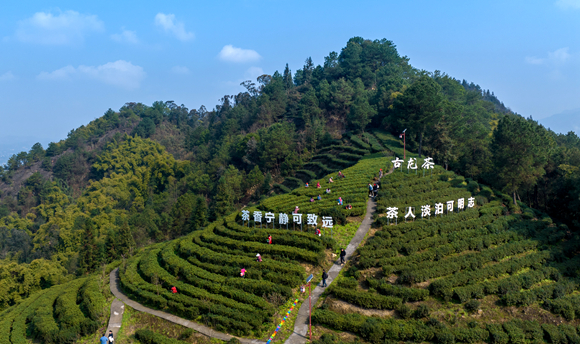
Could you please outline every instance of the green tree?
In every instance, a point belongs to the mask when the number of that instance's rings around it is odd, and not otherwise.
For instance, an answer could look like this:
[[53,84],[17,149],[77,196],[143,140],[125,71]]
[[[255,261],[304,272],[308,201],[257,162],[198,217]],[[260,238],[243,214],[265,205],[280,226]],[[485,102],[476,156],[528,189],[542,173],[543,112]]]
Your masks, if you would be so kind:
[[227,214],[232,211],[233,211],[235,203],[239,200],[242,194],[241,192],[242,178],[240,173],[233,165],[229,165],[227,169],[218,181],[215,198],[214,212],[216,218]]
[[516,202],[516,193],[519,188],[523,186],[532,186],[545,172],[544,168],[547,161],[548,153],[550,146],[550,142],[547,138],[540,130],[541,127],[532,121],[516,116],[504,116],[499,122],[497,128],[494,133],[491,148],[494,164],[496,180],[500,187],[505,191],[513,194],[514,205]]
[[292,151],[294,146],[293,135],[295,130],[293,126],[287,123],[276,123],[260,134],[261,139],[259,148],[260,162],[265,169],[279,171],[280,165]]
[[418,153],[420,158],[422,153],[423,139],[427,130],[432,124],[437,122],[442,114],[441,101],[442,103],[442,96],[440,92],[441,87],[430,77],[425,75],[416,81],[401,95],[395,98],[394,103],[394,114],[400,130],[407,129],[407,139],[410,137],[417,137],[418,145]]
[[90,218],[85,218],[83,228],[84,226],[84,231],[81,242],[81,247],[79,255],[79,272],[82,274],[88,274],[95,271],[99,265],[97,247],[96,240],[94,235],[95,233],[94,223]]
[[207,203],[205,197],[198,195],[196,198],[195,205],[190,217],[189,224],[189,232],[197,230],[203,227],[207,224],[208,208]]
[[248,190],[257,185],[259,185],[263,183],[264,177],[263,173],[262,173],[257,165],[255,165],[251,172],[248,175],[243,184],[244,184],[244,190]]
[[39,161],[41,159],[45,156],[45,152],[41,144],[39,143],[35,143],[32,147],[28,154],[28,156],[27,160],[33,162]]
[[118,239],[118,243],[119,253],[127,257],[131,255],[135,246],[135,242],[133,236],[132,231],[127,221],[124,221],[122,225],[119,230]]
[[444,110],[443,114],[437,122],[432,125],[426,136],[425,152],[435,159],[435,160],[444,164],[446,169],[448,169],[448,165],[457,158],[456,148],[457,142],[456,144],[457,133],[462,125],[460,116],[461,116],[462,107],[455,103],[444,101],[442,105]]
[[319,107],[318,99],[317,99],[315,91],[312,87],[309,87],[307,91],[303,95],[299,103],[299,113],[303,121],[305,129],[311,127],[316,118],[320,115],[321,111]]
[[191,214],[195,208],[196,196],[189,192],[179,196],[176,202],[173,206],[170,214],[173,219],[172,230],[172,236],[175,237],[185,234],[189,232],[189,223],[191,216]]
[[367,93],[365,89],[362,80],[357,78],[354,83],[354,88],[353,101],[350,107],[350,111],[347,117],[347,127],[358,133],[363,132],[365,128],[371,121],[372,117],[376,114],[376,110],[369,104]]
[[283,75],[283,84],[285,89],[287,90],[292,89],[294,85],[293,82],[291,70],[289,68],[288,63],[287,63],[284,70]]

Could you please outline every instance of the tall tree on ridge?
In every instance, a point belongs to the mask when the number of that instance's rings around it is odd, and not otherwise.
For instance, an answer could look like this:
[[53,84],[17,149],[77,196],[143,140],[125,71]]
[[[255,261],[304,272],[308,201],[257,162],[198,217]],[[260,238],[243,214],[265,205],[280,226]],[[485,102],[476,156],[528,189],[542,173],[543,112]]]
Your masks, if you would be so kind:
[[504,116],[499,122],[494,134],[491,146],[496,174],[499,185],[506,191],[513,194],[513,200],[516,205],[516,193],[519,188],[523,186],[533,186],[541,176],[545,173],[544,166],[546,165],[550,143],[546,136],[537,130],[541,127],[529,120],[515,116]]
[[408,129],[407,133],[412,133],[417,136],[419,146],[418,153],[421,158],[423,139],[428,128],[440,118],[442,114],[441,102],[443,98],[440,92],[441,88],[431,77],[425,75],[416,81],[401,95],[394,99],[394,111],[395,121],[399,124],[401,131],[403,127]]

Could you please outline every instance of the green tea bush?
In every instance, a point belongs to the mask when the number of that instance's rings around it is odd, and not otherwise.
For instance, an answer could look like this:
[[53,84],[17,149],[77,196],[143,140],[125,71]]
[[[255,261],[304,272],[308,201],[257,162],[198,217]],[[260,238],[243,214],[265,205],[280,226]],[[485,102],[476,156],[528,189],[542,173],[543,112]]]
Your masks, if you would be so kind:
[[503,331],[502,325],[498,324],[488,324],[487,323],[486,328],[489,332],[489,340],[491,344],[508,344],[510,338],[508,334]]
[[328,288],[332,294],[338,298],[350,303],[366,308],[373,309],[398,309],[402,303],[402,299],[397,297],[387,296],[366,292],[359,292],[355,290],[340,287],[336,285],[332,285]]
[[152,331],[147,329],[140,329],[135,332],[135,338],[139,340],[143,344],[183,344],[188,343],[183,341],[167,337],[161,334]]
[[558,344],[562,344],[567,343],[567,340],[566,335],[561,332],[560,331],[557,326],[547,323],[545,323],[541,326],[544,331],[544,336],[547,342],[549,343]]
[[471,301],[467,301],[464,305],[465,310],[471,313],[477,312],[479,309],[481,303],[479,301],[475,300],[469,300]]

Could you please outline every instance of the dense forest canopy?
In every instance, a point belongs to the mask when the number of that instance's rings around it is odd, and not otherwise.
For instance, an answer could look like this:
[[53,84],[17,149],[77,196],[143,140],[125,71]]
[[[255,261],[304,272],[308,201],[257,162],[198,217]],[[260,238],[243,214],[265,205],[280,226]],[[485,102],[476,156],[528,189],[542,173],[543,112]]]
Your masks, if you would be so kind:
[[438,71],[429,72],[413,68],[406,56],[400,56],[393,42],[385,39],[373,41],[354,36],[340,52],[330,52],[322,65],[315,66],[309,56],[302,68],[292,73],[287,64],[282,71],[243,82],[246,91],[235,95],[225,95],[213,110],[188,108],[171,102],[156,101],[150,106],[139,103],[127,103],[117,111],[108,109],[102,117],[71,131],[66,139],[43,147],[36,143],[28,152],[16,153],[0,171],[0,251],[5,261],[27,264],[37,259],[44,259],[77,274],[93,271],[106,262],[131,254],[132,250],[150,243],[178,237],[204,226],[208,221],[227,214],[272,192],[272,186],[301,169],[319,149],[348,134],[359,135],[372,128],[386,130],[397,135],[405,129],[408,148],[435,159],[436,163],[478,181],[489,184],[577,229],[580,210],[580,138],[573,133],[555,134],[534,121],[513,113],[488,90]]

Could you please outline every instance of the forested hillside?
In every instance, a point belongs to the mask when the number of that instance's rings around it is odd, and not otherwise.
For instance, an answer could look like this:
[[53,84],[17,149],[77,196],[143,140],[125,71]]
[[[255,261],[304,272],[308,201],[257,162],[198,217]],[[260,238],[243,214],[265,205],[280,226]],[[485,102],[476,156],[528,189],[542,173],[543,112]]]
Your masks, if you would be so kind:
[[[108,109],[103,116],[70,132],[67,138],[46,147],[36,144],[28,151],[14,155],[0,171],[0,244],[3,270],[33,269],[31,261],[41,259],[59,273],[81,275],[95,270],[101,265],[131,254],[136,248],[182,236],[205,226],[208,222],[249,204],[255,203],[268,194],[284,192],[300,183],[340,169],[377,150],[376,138],[368,132],[379,128],[398,136],[405,128],[408,148],[435,159],[436,163],[465,176],[493,186],[565,223],[572,229],[579,228],[580,196],[580,139],[574,134],[560,135],[547,130],[534,121],[512,113],[488,90],[438,71],[430,72],[413,69],[407,57],[399,55],[394,44],[386,39],[373,41],[355,37],[339,52],[330,52],[322,65],[315,66],[308,57],[304,66],[293,74],[288,67],[243,83],[246,92],[224,96],[214,109],[189,109],[184,105],[160,101],[151,104],[127,103],[117,111]],[[30,288],[45,288],[60,282],[54,278],[37,278]],[[4,303],[8,305],[25,296],[25,291],[15,291]],[[327,166],[321,154],[334,155],[333,166]]]

